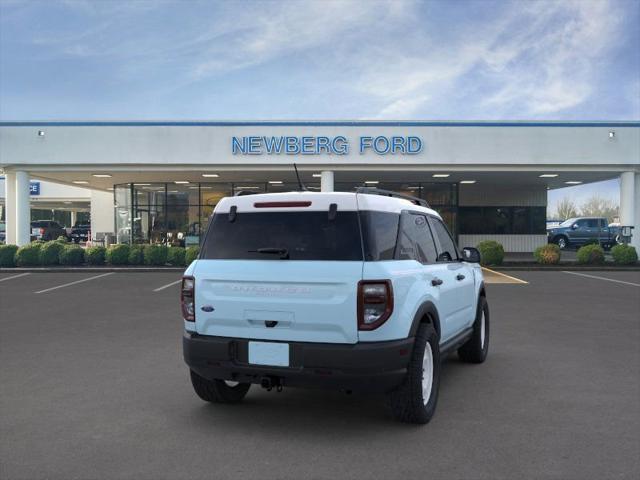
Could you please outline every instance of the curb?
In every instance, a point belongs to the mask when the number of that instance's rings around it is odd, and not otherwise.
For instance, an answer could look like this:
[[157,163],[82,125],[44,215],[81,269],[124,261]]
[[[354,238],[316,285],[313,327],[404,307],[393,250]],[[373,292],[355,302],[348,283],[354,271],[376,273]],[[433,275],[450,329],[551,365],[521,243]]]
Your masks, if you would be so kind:
[[508,265],[494,266],[490,268],[500,271],[504,270],[505,271],[640,271],[640,265],[635,266],[595,265],[574,265],[570,264],[566,265],[550,265],[546,266],[533,264],[527,264],[517,265],[512,264]]
[[187,267],[16,267],[12,268],[0,268],[0,273],[10,273],[14,272],[23,273],[66,273],[81,272],[94,273],[98,272],[107,273],[113,272],[130,273],[161,272],[184,272]]

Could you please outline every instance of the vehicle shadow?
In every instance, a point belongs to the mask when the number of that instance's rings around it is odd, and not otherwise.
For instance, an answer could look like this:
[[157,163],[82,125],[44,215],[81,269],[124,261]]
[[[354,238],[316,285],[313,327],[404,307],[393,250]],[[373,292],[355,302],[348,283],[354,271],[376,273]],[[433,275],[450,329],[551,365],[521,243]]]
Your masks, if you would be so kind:
[[[325,435],[329,438],[335,437],[335,432],[340,431],[341,437],[361,437],[363,433],[372,433],[378,431],[388,432],[395,427],[402,431],[407,431],[408,425],[393,420],[384,394],[347,393],[317,389],[286,388],[281,392],[267,391],[254,384],[241,405],[207,404],[203,403],[190,410],[190,421],[201,428],[210,428],[211,426],[237,428],[253,432],[268,431],[270,435],[313,435],[316,439]],[[467,365],[460,361],[453,355],[443,361],[440,389],[440,397],[455,382],[457,377],[465,375]],[[440,413],[446,409],[444,404],[439,406]]]

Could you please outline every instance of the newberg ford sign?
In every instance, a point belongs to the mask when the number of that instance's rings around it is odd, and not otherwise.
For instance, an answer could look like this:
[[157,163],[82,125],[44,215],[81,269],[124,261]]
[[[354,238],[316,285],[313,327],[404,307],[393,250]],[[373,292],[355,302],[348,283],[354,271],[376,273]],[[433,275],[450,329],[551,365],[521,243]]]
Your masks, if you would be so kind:
[[[249,136],[237,137],[233,136],[232,141],[232,154],[237,155],[278,155],[282,154],[297,155],[319,155],[324,154],[347,155],[350,151],[350,142],[345,136]],[[414,136],[394,136],[390,137],[382,136],[360,136],[358,148],[360,155],[370,151],[379,155],[394,154],[415,155],[422,151],[423,146],[421,138]]]

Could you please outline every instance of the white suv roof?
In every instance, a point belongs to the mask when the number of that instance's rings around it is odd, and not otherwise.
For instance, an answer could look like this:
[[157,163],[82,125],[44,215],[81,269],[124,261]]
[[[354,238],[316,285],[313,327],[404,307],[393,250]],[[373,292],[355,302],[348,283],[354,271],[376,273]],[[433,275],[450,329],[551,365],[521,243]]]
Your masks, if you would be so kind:
[[[339,211],[349,211],[366,210],[399,213],[403,210],[409,209],[426,213],[441,218],[439,214],[434,210],[414,203],[407,199],[367,193],[335,192],[323,192],[296,191],[292,192],[255,194],[221,198],[215,209],[215,213],[228,213],[233,205],[238,212],[260,211],[264,212],[275,211],[320,211],[328,211],[331,204],[337,204]],[[278,202],[282,205],[273,205]]]

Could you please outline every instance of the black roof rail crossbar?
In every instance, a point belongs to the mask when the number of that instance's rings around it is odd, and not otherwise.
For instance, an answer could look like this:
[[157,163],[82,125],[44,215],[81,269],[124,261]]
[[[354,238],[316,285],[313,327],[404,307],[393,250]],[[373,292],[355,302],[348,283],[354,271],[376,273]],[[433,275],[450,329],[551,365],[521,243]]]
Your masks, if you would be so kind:
[[356,193],[371,194],[391,197],[404,199],[410,201],[415,204],[428,208],[431,208],[427,201],[423,199],[416,197],[399,193],[392,191],[388,190],[380,189],[376,187],[370,187],[362,186],[356,188]]

